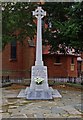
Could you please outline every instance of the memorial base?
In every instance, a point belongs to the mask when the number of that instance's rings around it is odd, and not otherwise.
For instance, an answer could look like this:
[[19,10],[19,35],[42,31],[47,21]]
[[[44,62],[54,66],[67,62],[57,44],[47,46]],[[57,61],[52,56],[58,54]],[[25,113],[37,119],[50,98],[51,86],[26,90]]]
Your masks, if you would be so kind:
[[18,95],[17,97],[20,98],[24,98],[30,100],[47,100],[55,98],[62,98],[61,94],[57,91],[59,90],[53,89],[52,87],[48,88],[50,89],[46,91],[41,89],[42,90],[37,90],[33,91],[35,90],[30,90],[30,89],[28,86],[26,89],[22,89]]
[[[25,90],[21,90],[21,91],[17,97],[21,97],[25,98],[29,100],[46,100],[49,99],[47,100],[52,99],[57,97],[61,98],[62,97],[57,90],[53,90],[50,86],[49,88],[48,82],[47,71],[47,66],[38,65],[40,66],[38,66],[37,64],[36,66],[32,66],[31,75],[31,83],[29,88],[28,86]],[[36,84],[35,79],[37,80],[38,79],[43,79],[43,80],[42,84]]]
[[28,90],[28,93],[26,97],[28,99],[37,99],[35,100],[40,99],[42,100],[43,99],[52,99],[52,95],[50,90],[46,90],[46,91],[41,89],[39,90]]

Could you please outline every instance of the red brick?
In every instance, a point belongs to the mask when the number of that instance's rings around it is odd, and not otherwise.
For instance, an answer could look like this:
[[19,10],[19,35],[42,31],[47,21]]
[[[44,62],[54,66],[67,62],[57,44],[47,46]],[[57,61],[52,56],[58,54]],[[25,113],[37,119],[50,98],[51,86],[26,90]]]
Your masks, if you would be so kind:
[[[4,72],[4,70],[10,71],[8,70],[13,71],[15,71],[10,73],[5,73],[3,72],[3,76],[4,75],[9,75],[11,79],[12,78],[30,78],[31,76],[31,66],[34,65],[35,59],[35,47],[30,47],[27,41],[27,38],[24,42],[24,43],[22,46],[20,42],[17,42],[17,60],[15,61],[10,60],[10,54],[11,50],[10,50],[11,48],[10,44],[6,45],[5,49],[3,50],[2,57],[2,67]],[[48,55],[43,55],[44,64],[48,67],[48,77],[52,78],[57,77],[77,77],[77,57],[73,55],[74,56],[70,55],[60,55],[61,59],[61,64],[57,64],[55,63],[55,59],[57,56],[56,54],[51,55],[47,54]],[[74,57],[74,63],[75,61],[74,67],[75,67],[74,71],[71,71],[71,58]],[[36,37],[35,38],[36,40]]]

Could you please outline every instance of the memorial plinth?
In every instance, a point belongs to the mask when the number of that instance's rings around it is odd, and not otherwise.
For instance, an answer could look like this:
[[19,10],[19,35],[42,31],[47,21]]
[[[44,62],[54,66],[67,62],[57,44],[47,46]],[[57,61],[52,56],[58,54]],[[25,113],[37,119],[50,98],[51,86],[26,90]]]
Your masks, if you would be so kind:
[[53,97],[61,97],[61,96],[56,89],[55,93],[53,89],[49,87],[48,82],[47,66],[44,66],[42,59],[42,19],[45,15],[46,17],[46,12],[40,7],[38,7],[34,12],[33,10],[33,14],[37,19],[37,34],[36,49],[36,57],[35,66],[32,66],[31,73],[31,83],[29,89],[27,86],[26,90],[22,90],[19,94],[18,97],[27,97],[25,98],[33,100],[36,99],[53,99]]
[[[28,99],[52,99],[52,95],[48,85],[47,71],[47,67],[42,65],[35,65],[37,66],[32,66],[32,68],[31,81],[30,88],[26,91],[28,91],[27,98]],[[43,81],[39,81],[41,82],[41,84],[37,84],[36,81],[38,82],[37,80],[41,80]]]
[[[42,19],[45,15],[46,17],[46,12],[40,7],[38,7],[34,12],[33,10],[33,14],[37,19],[37,34],[36,49],[36,57],[35,66],[32,66],[31,80],[30,89],[28,89],[27,99],[52,99],[52,95],[48,85],[47,69],[47,67],[43,65],[42,56]],[[42,82],[41,84],[37,84],[37,82]]]

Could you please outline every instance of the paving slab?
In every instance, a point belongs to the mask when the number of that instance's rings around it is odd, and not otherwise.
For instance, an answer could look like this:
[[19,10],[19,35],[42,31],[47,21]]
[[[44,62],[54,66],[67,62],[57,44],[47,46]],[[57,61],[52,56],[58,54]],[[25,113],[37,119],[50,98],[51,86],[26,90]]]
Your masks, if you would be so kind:
[[70,115],[66,118],[74,118],[76,120],[76,118],[80,120],[82,120],[82,116],[80,115]]
[[9,106],[9,109],[13,109],[18,107],[20,106],[14,106],[16,105],[12,106]]
[[67,112],[61,108],[57,107],[52,107],[52,109],[51,110],[53,114],[66,114]]
[[55,114],[49,113],[51,114],[44,114],[44,117],[47,118],[60,118],[60,114]]
[[78,104],[74,106],[76,110],[77,109],[80,113],[81,111],[83,114],[83,104]]
[[5,98],[3,98],[2,101],[2,105],[8,105],[8,100]]
[[2,112],[4,113],[8,112],[8,107],[10,106],[6,105],[4,106],[2,106]]
[[28,114],[30,113],[26,114],[27,118],[34,118],[34,114]]
[[4,110],[0,109],[0,113],[4,112],[2,111]]
[[[41,120],[44,120],[44,114],[41,113],[36,113],[36,114],[34,114],[34,118],[40,118]],[[42,119],[41,118],[42,118]]]
[[[61,118],[61,120],[68,120],[65,118],[70,118],[72,120],[72,118],[75,118],[75,120],[78,118],[76,117],[81,118],[81,112],[82,114],[81,107],[81,98],[80,91],[59,90],[61,95],[62,95],[62,98],[57,98],[53,100],[37,100],[39,101],[35,100],[33,101],[27,100],[23,98],[18,98],[14,96],[18,95],[18,90],[13,90],[13,93],[12,90],[8,90],[4,88],[3,91],[3,105],[2,103],[3,108],[1,112],[3,112],[3,116],[6,115],[4,116],[10,117],[11,114],[11,118],[34,118],[36,120],[40,117],[39,116],[42,118],[45,118],[45,120],[49,118],[52,119],[50,118],[54,118],[58,119]],[[12,91],[12,96],[11,94]]]
[[74,115],[72,114],[80,115],[82,113],[80,112],[71,106],[64,106],[62,109],[66,110],[68,113]]
[[15,113],[17,114],[12,114],[10,118],[27,118],[27,115],[26,114],[22,114],[18,113],[20,114]]
[[2,113],[2,118],[10,118],[10,114],[8,113]]
[[2,119],[2,114],[0,112],[0,120]]
[[69,116],[69,114],[67,113],[63,114],[60,114],[60,117],[63,118],[68,118]]
[[36,107],[32,108],[28,109],[29,108],[25,109],[23,109],[19,112],[27,114],[28,113],[35,113],[33,114],[38,113],[40,114],[41,112],[41,114],[48,113],[48,114],[51,113],[51,110],[40,109]]
[[8,113],[14,114],[20,112],[16,109],[8,109]]

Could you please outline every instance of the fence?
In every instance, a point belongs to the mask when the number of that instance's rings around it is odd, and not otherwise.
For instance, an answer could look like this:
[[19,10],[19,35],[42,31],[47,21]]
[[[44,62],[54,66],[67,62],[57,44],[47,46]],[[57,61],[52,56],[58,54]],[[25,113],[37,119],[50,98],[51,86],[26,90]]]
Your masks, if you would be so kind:
[[9,76],[2,76],[2,83],[9,82],[10,82]]
[[67,83],[65,82],[74,83],[82,83],[83,79],[82,77],[77,78],[73,78],[67,77],[69,78],[52,78],[48,79],[51,81],[52,80],[55,82],[62,82]]
[[[55,83],[56,82],[69,83],[78,83],[83,84],[83,77],[75,78],[67,77],[69,78],[49,78],[48,81],[50,81],[51,83],[51,81]],[[24,79],[20,78],[16,79],[10,79],[9,76],[2,76],[2,87],[4,83],[5,84],[8,83],[6,84],[10,83],[9,84],[15,83],[22,84],[26,84],[27,85],[28,84],[29,86],[30,82],[30,79]]]

